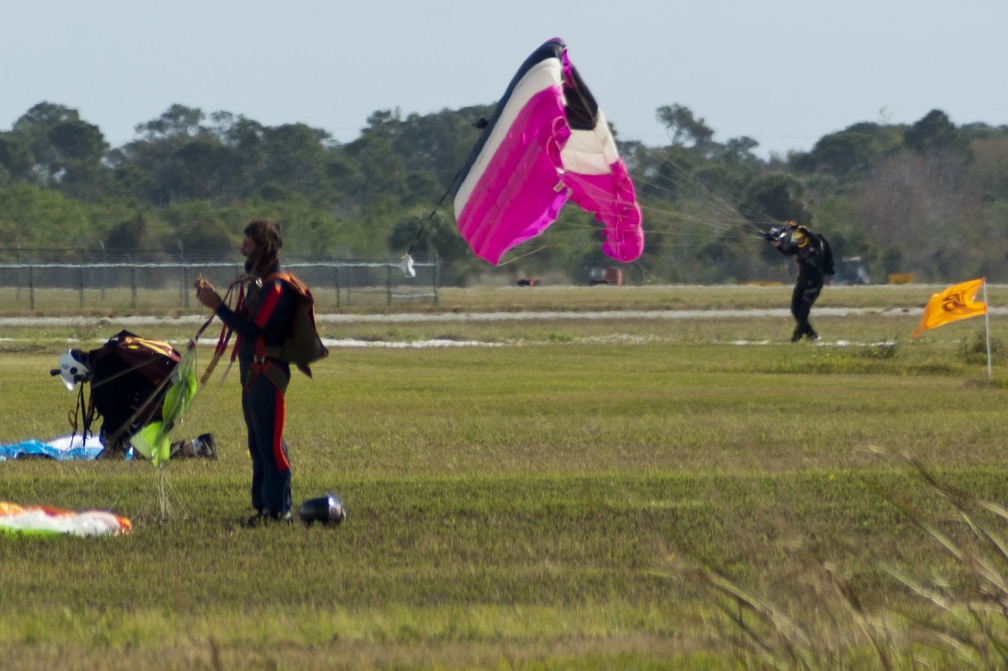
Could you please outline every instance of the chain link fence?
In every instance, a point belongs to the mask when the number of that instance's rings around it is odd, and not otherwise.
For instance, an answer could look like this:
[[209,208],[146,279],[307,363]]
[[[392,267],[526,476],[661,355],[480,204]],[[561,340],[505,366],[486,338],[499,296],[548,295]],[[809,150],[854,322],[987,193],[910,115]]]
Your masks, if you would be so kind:
[[[196,277],[202,273],[223,295],[228,286],[243,274],[243,265],[236,262],[83,262],[79,263],[27,262],[0,264],[0,283],[8,309],[49,312],[74,309],[185,310],[199,308],[193,287]],[[282,265],[309,285],[315,298],[317,311],[324,312],[356,307],[392,306],[394,302],[429,302],[437,306],[441,263],[436,259],[429,262],[413,262],[414,277],[407,276],[401,262],[356,260],[286,262]]]

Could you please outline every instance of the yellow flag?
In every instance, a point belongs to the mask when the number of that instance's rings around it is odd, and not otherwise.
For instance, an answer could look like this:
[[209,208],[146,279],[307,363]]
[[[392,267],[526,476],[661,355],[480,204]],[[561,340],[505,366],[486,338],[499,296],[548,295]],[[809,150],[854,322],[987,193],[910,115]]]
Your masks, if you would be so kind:
[[915,338],[925,331],[952,322],[985,314],[987,310],[986,302],[974,300],[976,295],[984,285],[985,277],[961,283],[950,287],[940,293],[933,294],[925,307],[920,325],[910,338]]

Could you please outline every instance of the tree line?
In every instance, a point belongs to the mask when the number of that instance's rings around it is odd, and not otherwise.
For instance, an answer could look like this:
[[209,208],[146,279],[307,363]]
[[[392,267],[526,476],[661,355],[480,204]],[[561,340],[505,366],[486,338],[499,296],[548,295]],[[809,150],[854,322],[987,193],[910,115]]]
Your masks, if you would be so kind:
[[[455,231],[448,189],[479,135],[479,121],[492,115],[492,104],[421,115],[389,110],[373,112],[357,139],[341,144],[323,130],[298,123],[269,127],[241,115],[173,105],[158,118],[136,125],[135,139],[119,147],[110,146],[100,128],[69,107],[42,101],[0,134],[0,260],[88,260],[100,252],[105,259],[233,259],[246,221],[268,216],[284,223],[286,257],[298,259],[400,257],[412,244],[416,258],[439,257],[447,284],[472,282],[493,269],[473,255]],[[979,124],[956,126],[942,110],[933,110],[912,125],[861,122],[821,138],[810,150],[762,159],[754,153],[759,143],[745,136],[717,143],[714,130],[684,105],[668,105],[655,111],[669,135],[664,147],[622,140],[614,124],[618,146],[633,178],[644,217],[646,248],[640,260],[624,268],[624,279],[633,282],[713,283],[786,278],[793,269],[761,239],[761,231],[787,219],[806,224],[828,236],[838,259],[856,257],[879,279],[890,273],[913,273],[919,281],[943,282],[978,276],[1004,282],[1008,237],[1008,127]],[[601,234],[591,215],[569,205],[545,235],[513,250],[503,273],[558,276],[577,282],[593,269],[613,265],[600,251]]]

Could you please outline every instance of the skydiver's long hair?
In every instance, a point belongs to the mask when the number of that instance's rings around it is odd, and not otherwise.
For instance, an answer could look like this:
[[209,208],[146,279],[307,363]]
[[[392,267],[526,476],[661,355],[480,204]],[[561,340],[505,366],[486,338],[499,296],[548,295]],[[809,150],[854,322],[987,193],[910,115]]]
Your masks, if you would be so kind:
[[254,220],[245,227],[244,234],[253,240],[257,249],[253,258],[247,259],[245,266],[246,272],[255,277],[263,277],[273,272],[279,262],[279,255],[282,244],[281,226],[278,222],[267,220]]

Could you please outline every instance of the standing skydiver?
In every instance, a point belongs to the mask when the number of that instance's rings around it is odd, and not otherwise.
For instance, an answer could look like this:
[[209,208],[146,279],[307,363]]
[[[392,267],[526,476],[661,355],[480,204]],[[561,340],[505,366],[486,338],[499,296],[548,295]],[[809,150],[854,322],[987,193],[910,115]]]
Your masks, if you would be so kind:
[[290,377],[290,363],[270,354],[274,348],[282,345],[292,332],[298,295],[280,272],[281,226],[275,221],[255,220],[246,226],[240,252],[245,257],[246,291],[243,301],[232,310],[210,284],[200,275],[195,284],[197,298],[201,304],[212,309],[223,322],[239,336],[238,357],[242,388],[241,401],[252,465],[251,503],[255,514],[246,522],[249,527],[276,521],[290,522],[292,518],[291,471],[284,431],[286,415],[285,393]]
[[796,323],[790,342],[797,342],[803,337],[807,337],[811,340],[818,340],[819,336],[809,322],[811,308],[819,296],[825,281],[825,275],[833,275],[832,253],[828,243],[824,237],[793,221],[787,221],[784,225],[772,228],[765,234],[765,238],[784,256],[794,256],[799,270],[792,294],[790,310]]

